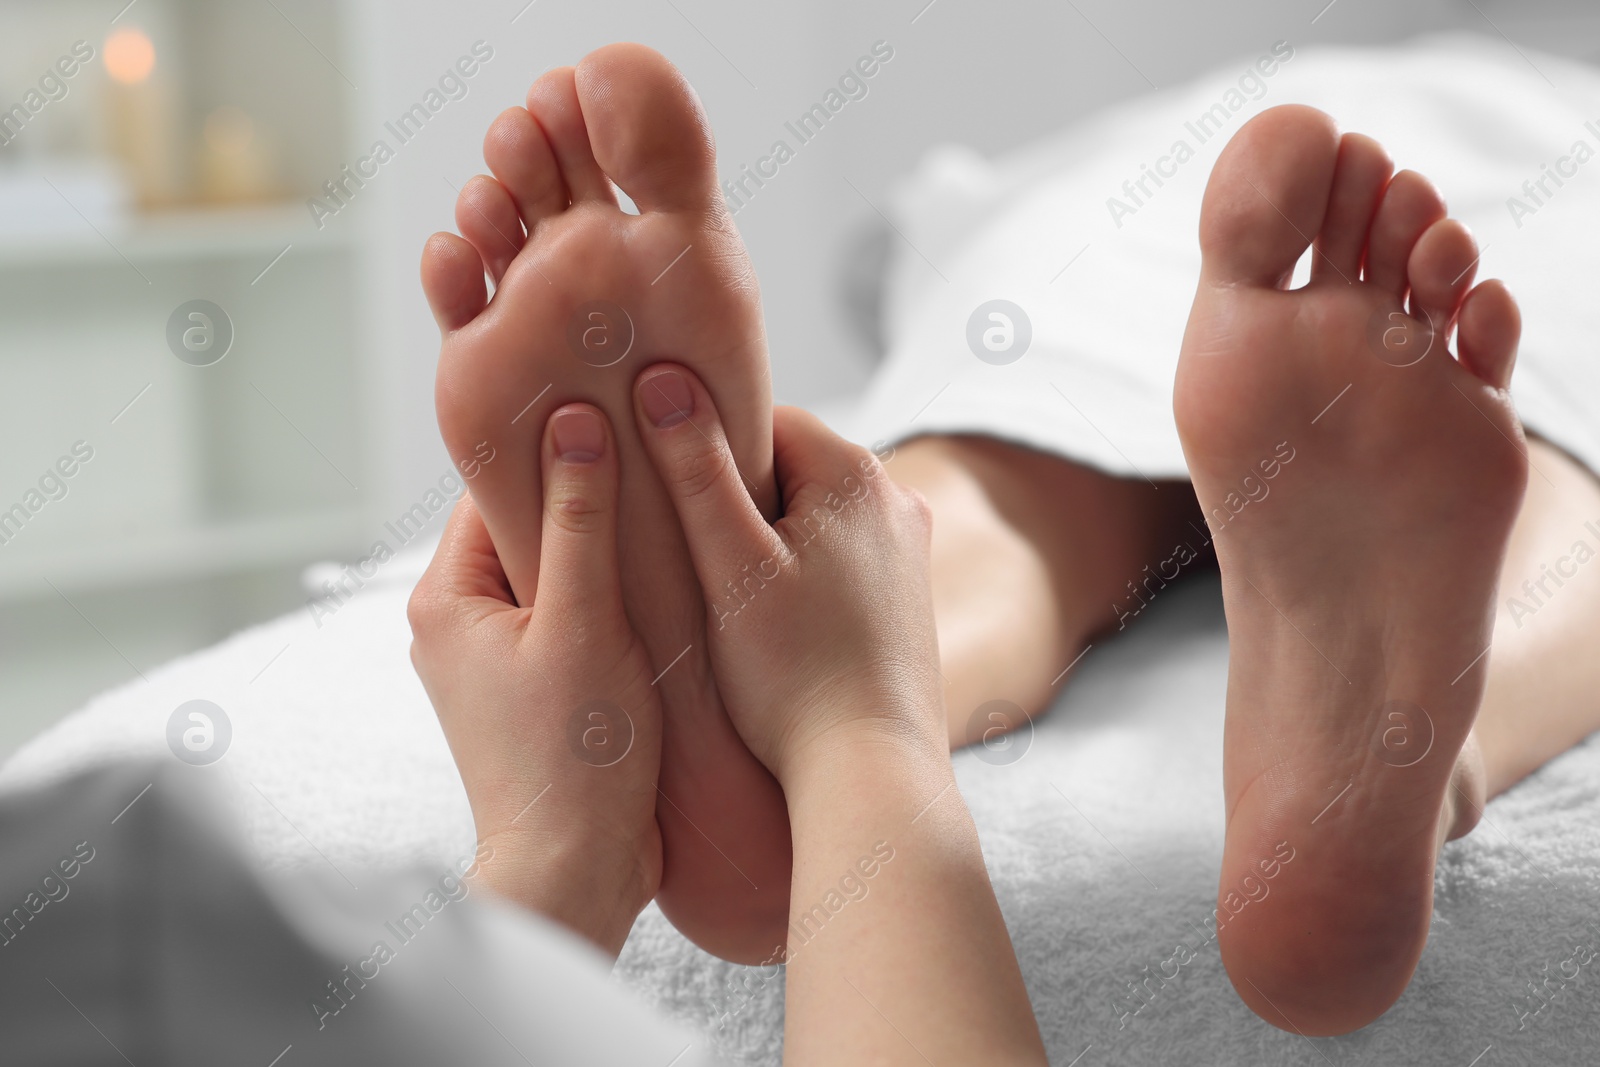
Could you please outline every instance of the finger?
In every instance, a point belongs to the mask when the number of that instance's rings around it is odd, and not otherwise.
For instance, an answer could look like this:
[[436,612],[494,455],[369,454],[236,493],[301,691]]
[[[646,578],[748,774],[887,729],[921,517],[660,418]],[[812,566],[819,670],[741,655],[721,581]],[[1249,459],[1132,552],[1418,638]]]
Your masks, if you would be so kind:
[[783,543],[759,513],[733,459],[718,414],[705,387],[692,372],[676,364],[658,364],[640,374],[634,389],[635,415],[641,439],[672,500],[703,588],[709,596],[728,576],[755,560],[787,557]]
[[[433,559],[417,584],[408,603],[407,616],[415,637],[423,644],[433,646],[464,619],[480,618],[515,602],[489,534],[470,494],[464,494],[453,510]],[[421,645],[414,645],[414,660]]]
[[615,444],[608,420],[594,405],[573,403],[559,408],[546,423],[542,447],[544,510],[535,610],[562,613],[578,610],[590,616],[613,607],[622,612],[617,542],[618,473]]
[[831,517],[842,509],[846,501],[861,500],[878,485],[890,485],[877,455],[835,434],[819,418],[801,409],[789,407],[774,410],[774,462],[781,491],[784,517],[774,525],[778,533],[790,547],[814,540],[818,529],[831,523]]
[[426,572],[426,578],[438,587],[457,597],[487,596],[514,604],[504,572],[490,536],[474,501],[468,492],[457,501],[448,521],[439,546]]
[[415,671],[443,723],[448,728],[450,696],[456,690],[451,681],[465,647],[481,653],[485,628],[493,634],[496,622],[517,624],[522,619],[487,528],[470,493],[464,493],[455,505],[431,562],[411,594],[407,606],[407,619],[414,636],[409,653]]
[[806,410],[794,407],[774,408],[774,463],[778,467],[786,505],[807,487],[820,485],[835,486],[848,475],[876,477],[881,466],[872,452],[837,435],[819,418]]

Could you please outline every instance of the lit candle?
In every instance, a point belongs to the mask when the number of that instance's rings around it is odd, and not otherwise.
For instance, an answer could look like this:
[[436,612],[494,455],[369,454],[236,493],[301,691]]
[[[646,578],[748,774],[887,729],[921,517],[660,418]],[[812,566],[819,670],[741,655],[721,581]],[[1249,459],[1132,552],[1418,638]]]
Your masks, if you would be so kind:
[[105,68],[110,79],[108,102],[108,131],[113,152],[123,164],[141,207],[148,207],[171,203],[179,194],[174,151],[176,134],[170,89],[155,74],[157,59],[154,44],[146,33],[130,26],[116,30],[105,42],[103,52]]

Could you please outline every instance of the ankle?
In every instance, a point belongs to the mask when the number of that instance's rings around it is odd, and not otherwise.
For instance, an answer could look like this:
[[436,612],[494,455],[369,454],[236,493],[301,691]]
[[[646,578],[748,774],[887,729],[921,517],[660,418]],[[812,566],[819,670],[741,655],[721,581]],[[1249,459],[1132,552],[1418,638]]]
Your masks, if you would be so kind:
[[1471,832],[1480,821],[1487,798],[1487,777],[1481,752],[1475,731],[1470,733],[1457,758],[1441,814],[1439,844],[1462,837]]

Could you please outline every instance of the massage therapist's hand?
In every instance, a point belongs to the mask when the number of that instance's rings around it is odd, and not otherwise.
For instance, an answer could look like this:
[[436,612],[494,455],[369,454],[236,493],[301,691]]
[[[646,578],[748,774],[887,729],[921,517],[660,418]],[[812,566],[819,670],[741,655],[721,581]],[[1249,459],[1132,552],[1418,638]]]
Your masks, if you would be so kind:
[[624,614],[618,575],[616,528],[618,481],[615,439],[603,414],[589,405],[571,404],[552,414],[541,445],[546,508],[536,598],[530,607],[517,607],[485,526],[469,494],[457,504],[438,551],[409,602],[413,662],[431,700],[465,784],[480,841],[495,849],[480,878],[502,895],[564,923],[615,956],[639,913],[655,894],[662,872],[662,845],[655,817],[661,719],[646,653]]
[[934,1049],[948,1063],[1044,1064],[1045,1055],[1016,959],[986,872],[975,826],[956,788],[948,748],[929,580],[931,519],[920,496],[895,484],[872,454],[835,436],[810,415],[788,408],[774,413],[774,451],[784,516],[771,526],[762,518],[737,472],[709,395],[690,371],[660,364],[643,372],[635,384],[635,414],[641,436],[675,506],[705,598],[712,665],[724,705],[743,739],[781,782],[789,809],[794,856],[785,957],[785,1065],[794,1066],[928,1062],[921,1050]]
[[774,452],[784,516],[770,526],[755,507],[737,471],[709,394],[693,372],[671,363],[645,369],[634,386],[638,431],[675,505],[706,600],[708,639],[718,687],[740,736],[781,782],[792,755],[841,735],[925,746],[944,760],[948,752],[929,583],[931,524],[921,496],[894,483],[872,452],[838,438],[810,413],[783,407],[774,413]]

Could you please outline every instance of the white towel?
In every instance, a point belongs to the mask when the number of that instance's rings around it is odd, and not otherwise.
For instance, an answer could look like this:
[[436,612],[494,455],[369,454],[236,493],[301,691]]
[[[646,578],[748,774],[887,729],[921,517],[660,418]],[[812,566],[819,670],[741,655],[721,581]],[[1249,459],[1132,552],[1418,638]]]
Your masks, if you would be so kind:
[[[1557,984],[1578,943],[1600,951],[1600,744],[1591,739],[1488,806],[1482,826],[1446,849],[1437,880],[1434,928],[1414,984],[1387,1017],[1353,1036],[1311,1042],[1259,1022],[1233,994],[1216,954],[1194,932],[1214,905],[1223,827],[1220,762],[1227,645],[1216,583],[1203,579],[1164,591],[1125,636],[1094,646],[1063,683],[1064,693],[1017,763],[996,767],[963,752],[954,758],[1053,1063],[1095,1064],[1402,1063],[1416,1067],[1464,1067],[1492,1044],[1483,1064],[1593,1065],[1600,986],[1594,965]],[[192,770],[230,784],[258,854],[274,868],[443,866],[471,846],[473,833],[464,793],[427,700],[409,665],[404,603],[425,559],[410,552],[317,629],[306,610],[258,627],[104,695],[18,752],[0,773],[8,790],[125,756],[167,753],[167,718],[188,699],[208,699],[225,710],[235,733],[221,762]],[[653,907],[640,919],[617,967],[619,979],[675,1017],[711,1032],[726,1056],[750,1064],[780,1063],[783,978],[714,960],[682,939]],[[1142,1010],[1127,988],[1161,972],[1181,941],[1198,955],[1170,981],[1150,981]],[[1549,978],[1548,1002],[1532,999],[1527,984]]]
[[[991,164],[959,145],[936,148],[897,194],[894,213],[900,233],[883,313],[888,352],[851,434],[867,441],[926,433],[982,433],[1052,452],[1121,476],[1187,477],[1171,411],[1171,382],[1199,271],[1198,221],[1202,193],[1220,149],[1252,115],[1275,105],[1302,102],[1328,111],[1344,128],[1378,138],[1401,166],[1428,175],[1481,243],[1480,277],[1504,278],[1523,308],[1525,335],[1512,393],[1527,426],[1600,472],[1600,361],[1593,358],[1600,329],[1600,241],[1600,70],[1478,37],[1453,34],[1391,49],[1299,49],[1291,42],[1270,43],[1187,86],[1135,99]],[[1031,324],[1031,343],[1016,362],[994,366],[975,355],[968,333],[973,314],[993,300],[1005,300]]]

